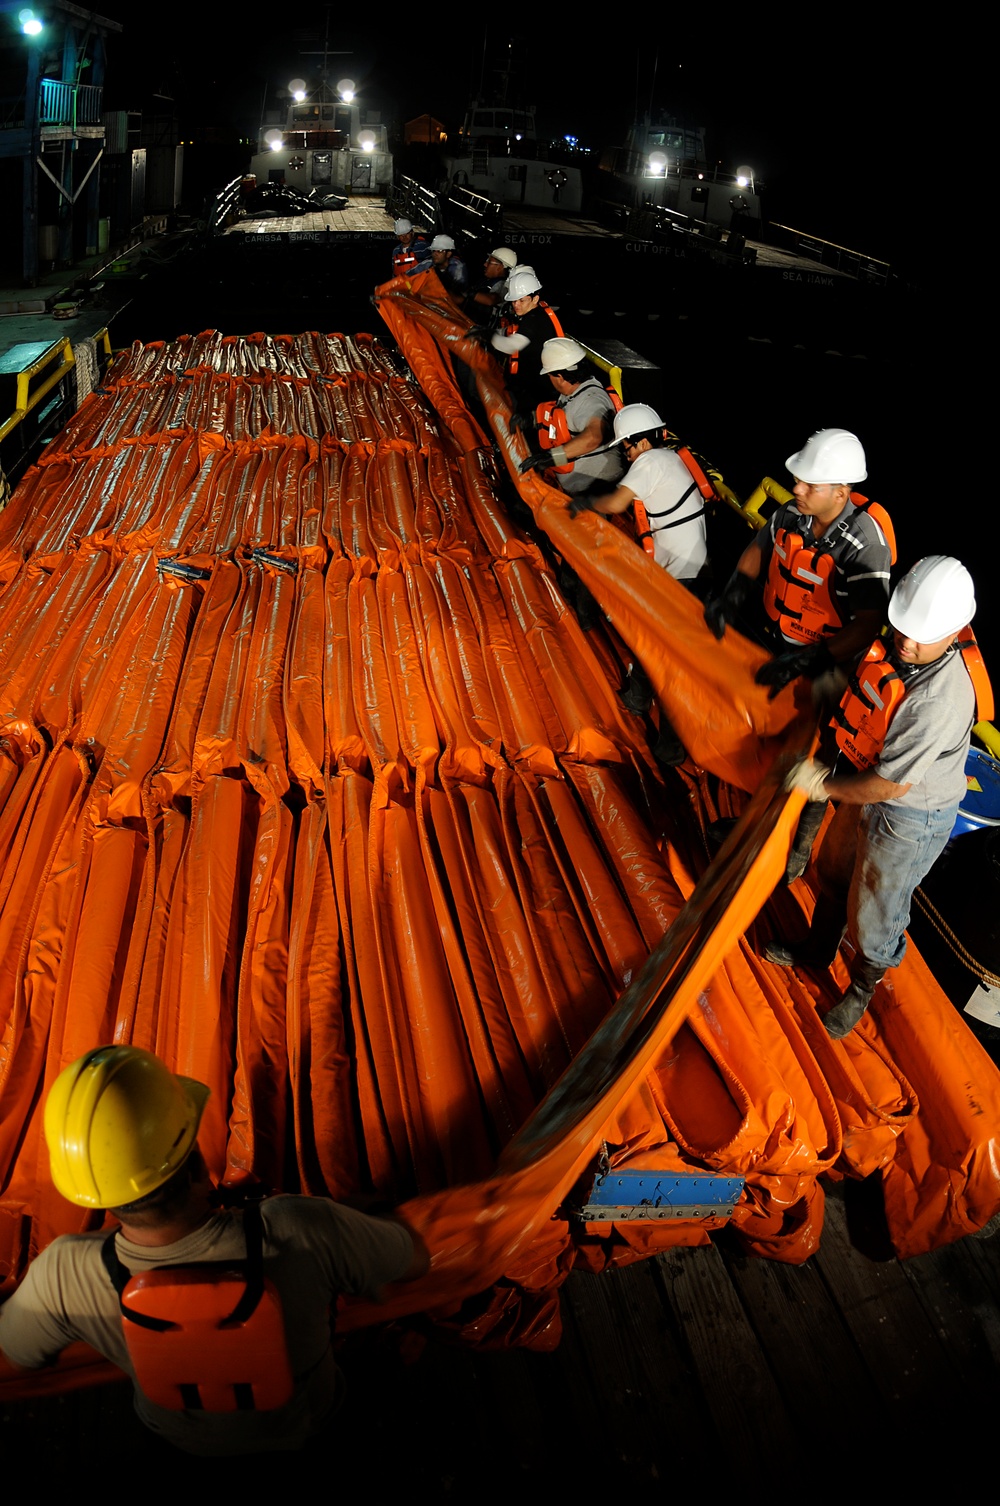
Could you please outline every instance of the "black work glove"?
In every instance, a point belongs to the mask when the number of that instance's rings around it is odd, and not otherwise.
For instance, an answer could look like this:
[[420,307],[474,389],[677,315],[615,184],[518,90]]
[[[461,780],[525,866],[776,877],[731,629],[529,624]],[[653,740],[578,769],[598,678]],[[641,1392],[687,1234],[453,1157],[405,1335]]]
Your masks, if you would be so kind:
[[551,453],[547,451],[534,451],[520,463],[519,470],[522,476],[532,470],[544,470],[552,465]]
[[511,432],[520,433],[529,432],[537,427],[534,410],[524,411],[515,409],[511,414],[508,426]]
[[800,676],[805,676],[812,680],[834,667],[834,662],[828,648],[822,643],[780,653],[759,668],[755,676],[755,683],[769,687],[769,699],[773,699],[781,689]]
[[478,324],[473,324],[465,331],[464,338],[485,346],[488,342],[490,332],[487,326]]
[[736,570],[720,593],[709,597],[705,604],[704,613],[705,620],[716,639],[722,640],[727,625],[736,620],[748,596],[753,583],[748,576]]
[[570,497],[567,509],[568,515],[573,518],[586,511],[595,511],[597,498],[587,493],[583,493]]

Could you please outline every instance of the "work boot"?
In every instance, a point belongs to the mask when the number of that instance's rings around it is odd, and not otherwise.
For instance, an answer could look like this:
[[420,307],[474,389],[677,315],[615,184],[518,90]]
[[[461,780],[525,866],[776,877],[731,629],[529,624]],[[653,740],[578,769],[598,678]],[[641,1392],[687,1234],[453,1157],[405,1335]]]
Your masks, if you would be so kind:
[[802,942],[790,945],[775,939],[768,942],[763,950],[766,960],[782,967],[806,966],[814,968],[830,967],[834,956],[828,956],[813,945],[811,936],[807,936]]
[[854,963],[851,984],[841,999],[824,1017],[823,1025],[831,1039],[842,1039],[852,1031],[867,1011],[876,987],[884,975],[884,971],[865,963]]
[[622,702],[626,709],[635,714],[644,714],[649,710],[652,703],[652,689],[651,682],[640,664],[634,662],[630,668],[628,678],[620,694]]
[[789,967],[802,965],[817,968],[828,968],[835,959],[843,937],[846,925],[843,901],[829,896],[821,892],[817,899],[809,932],[801,942],[788,944],[776,939],[767,943],[764,952],[766,959],[780,966]]
[[785,882],[789,885],[802,876],[808,865],[815,839],[824,818],[828,801],[807,802],[802,811],[790,851],[785,872]]

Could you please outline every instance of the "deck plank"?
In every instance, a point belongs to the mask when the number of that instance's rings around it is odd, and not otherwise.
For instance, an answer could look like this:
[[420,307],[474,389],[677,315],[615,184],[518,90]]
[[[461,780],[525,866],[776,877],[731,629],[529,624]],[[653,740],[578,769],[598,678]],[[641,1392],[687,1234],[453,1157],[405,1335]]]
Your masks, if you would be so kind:
[[818,1415],[832,1415],[841,1396],[849,1393],[862,1408],[877,1406],[878,1390],[851,1339],[850,1333],[813,1260],[796,1267],[746,1254],[731,1240],[718,1242],[726,1269],[773,1373],[786,1408],[800,1429],[813,1424]]
[[563,1290],[579,1334],[580,1348],[602,1404],[603,1429],[617,1465],[629,1480],[646,1480],[695,1473],[711,1455],[716,1434],[700,1396],[697,1377],[676,1338],[649,1261],[600,1275],[572,1275]]
[[959,1410],[965,1390],[959,1370],[898,1260],[873,1260],[853,1246],[849,1235],[845,1203],[838,1189],[836,1195],[828,1195],[822,1241],[814,1260],[830,1292],[835,1295],[850,1333],[881,1394],[884,1411],[909,1427],[925,1408]]
[[798,1458],[799,1441],[762,1348],[747,1317],[718,1250],[712,1247],[672,1250],[656,1256],[653,1262],[673,1313],[683,1332],[697,1378],[733,1467],[759,1450],[762,1437],[767,1437],[768,1449],[778,1451],[787,1459]]

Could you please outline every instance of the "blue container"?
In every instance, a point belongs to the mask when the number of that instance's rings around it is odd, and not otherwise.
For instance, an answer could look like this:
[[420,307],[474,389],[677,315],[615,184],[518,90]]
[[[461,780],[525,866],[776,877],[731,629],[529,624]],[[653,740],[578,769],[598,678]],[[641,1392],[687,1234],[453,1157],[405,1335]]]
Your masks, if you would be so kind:
[[968,792],[960,807],[951,836],[971,831],[1000,825],[1000,762],[973,746],[969,752],[965,768],[966,777],[969,783]]

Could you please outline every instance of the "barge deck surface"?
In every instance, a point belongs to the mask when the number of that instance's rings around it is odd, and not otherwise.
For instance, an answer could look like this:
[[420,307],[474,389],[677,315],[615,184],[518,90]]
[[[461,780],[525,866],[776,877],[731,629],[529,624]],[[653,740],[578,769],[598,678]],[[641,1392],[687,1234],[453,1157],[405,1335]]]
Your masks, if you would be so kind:
[[[828,1194],[826,1230],[820,1251],[801,1268],[746,1256],[723,1234],[703,1249],[676,1249],[604,1276],[571,1274],[563,1290],[563,1340],[555,1352],[471,1352],[424,1337],[417,1328],[354,1335],[338,1357],[350,1381],[347,1404],[324,1447],[349,1445],[357,1470],[434,1491],[438,1499],[487,1499],[504,1489],[567,1485],[588,1493],[596,1485],[729,1484],[753,1501],[787,1487],[795,1469],[825,1470],[846,1489],[896,1486],[960,1455],[964,1487],[989,1478],[991,1450],[976,1445],[994,1434],[1000,1352],[1000,1239],[968,1238],[903,1263],[861,1253],[856,1225],[867,1222],[861,1187],[842,1185]],[[114,1458],[116,1466],[156,1459],[158,1468],[189,1472],[193,1461],[167,1450],[134,1418],[127,1382],[6,1405],[0,1418],[0,1437],[10,1464],[44,1458],[47,1466],[75,1466],[81,1457]],[[226,1461],[227,1476],[255,1478],[284,1463],[277,1456]]]

